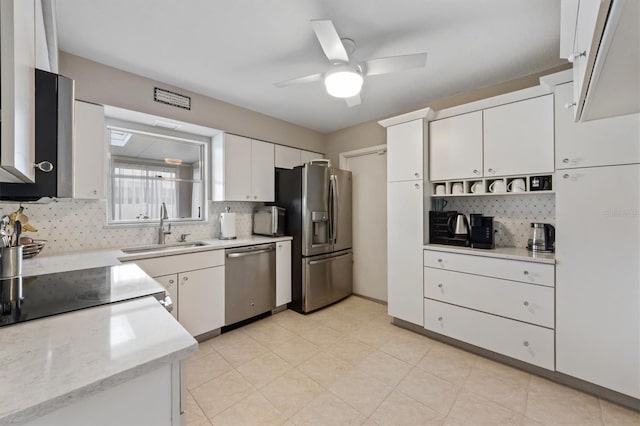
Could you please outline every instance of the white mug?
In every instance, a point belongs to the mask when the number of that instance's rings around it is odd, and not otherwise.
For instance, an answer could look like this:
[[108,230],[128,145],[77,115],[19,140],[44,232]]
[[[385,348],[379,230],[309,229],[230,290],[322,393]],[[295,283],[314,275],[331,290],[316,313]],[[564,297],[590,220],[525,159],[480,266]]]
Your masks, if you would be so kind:
[[452,185],[452,194],[457,194],[455,195],[462,194],[463,194],[463,184],[458,182],[457,182]]
[[507,190],[511,192],[525,192],[526,188],[526,185],[524,179],[523,179],[517,178],[519,179],[513,179],[507,186]]
[[506,190],[504,181],[498,180],[496,180],[491,183],[489,187],[489,191],[493,193],[502,193],[507,192],[504,190]]
[[484,191],[484,187],[482,182],[475,182],[471,187],[471,192],[475,194],[482,194],[486,191]]
[[445,185],[441,184],[437,185],[436,184],[435,190],[435,194],[438,195],[445,195]]

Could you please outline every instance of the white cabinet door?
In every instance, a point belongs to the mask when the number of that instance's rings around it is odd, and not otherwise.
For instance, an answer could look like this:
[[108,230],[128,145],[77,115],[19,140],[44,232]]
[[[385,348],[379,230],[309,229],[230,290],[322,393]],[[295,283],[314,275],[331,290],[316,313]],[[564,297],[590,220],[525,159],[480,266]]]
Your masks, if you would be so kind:
[[633,114],[579,123],[575,123],[573,108],[566,108],[565,105],[572,103],[573,83],[568,83],[555,87],[555,133],[556,169],[563,169],[585,167],[640,163],[640,114]]
[[73,161],[73,198],[86,199],[105,199],[105,194],[104,186],[106,149],[105,151],[105,129],[104,110],[103,106],[84,102],[75,101],[75,129]]
[[193,336],[197,336],[224,326],[224,276],[224,267],[215,267],[178,274],[179,287],[178,291],[179,295],[178,301],[181,325]]
[[251,198],[251,161],[252,141],[247,138],[230,134],[224,134],[224,201],[249,201]]
[[271,202],[275,201],[275,180],[274,157],[274,144],[255,140],[251,140],[251,201]]
[[156,282],[157,281],[164,287],[171,298],[173,303],[173,309],[170,314],[179,321],[179,306],[178,283],[178,274],[172,274],[158,277],[155,277]]
[[429,155],[430,177],[431,181],[481,177],[483,168],[483,156],[482,111],[473,112],[436,121],[429,122]]
[[557,262],[556,277],[556,366],[559,371],[637,398],[640,394],[640,255],[640,165],[621,165],[621,166],[587,168],[565,171],[556,181],[556,258]]
[[554,169],[554,127],[553,94],[543,96],[500,106],[484,110],[484,173],[486,177],[522,174],[553,173]]
[[291,302],[291,241],[283,241],[277,243],[276,260],[276,306],[281,306]]
[[33,183],[35,179],[34,165],[35,161],[35,0],[1,0],[0,5],[0,26],[1,30],[0,47],[2,58],[0,63],[1,97],[0,181]]
[[387,128],[387,182],[405,181],[412,180],[423,180],[423,119],[413,121],[391,126]]
[[312,160],[321,159],[325,158],[323,154],[318,153],[309,151],[301,150],[300,153],[301,159],[300,164],[305,164],[311,161]]
[[301,164],[302,164],[301,157],[301,151],[298,149],[280,145],[275,145],[275,167],[282,168],[291,169]]
[[404,182],[391,182],[387,184],[387,227],[388,237],[387,248],[388,270],[388,313],[392,316],[419,325],[423,325],[423,220],[423,181],[406,181]]

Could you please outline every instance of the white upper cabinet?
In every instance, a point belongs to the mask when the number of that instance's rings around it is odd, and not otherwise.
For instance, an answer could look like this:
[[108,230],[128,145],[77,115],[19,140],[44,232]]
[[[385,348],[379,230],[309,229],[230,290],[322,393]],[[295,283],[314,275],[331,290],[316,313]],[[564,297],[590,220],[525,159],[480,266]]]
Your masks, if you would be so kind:
[[0,181],[33,183],[35,178],[34,164],[35,160],[35,18],[35,0],[1,0],[0,5],[0,48],[2,59],[0,63],[1,85],[1,123],[0,164]]
[[553,95],[546,95],[484,110],[484,173],[486,177],[522,174],[551,173],[554,171],[554,128]]
[[301,150],[287,146],[277,145],[275,147],[275,167],[280,168],[291,169],[301,164]]
[[574,92],[573,96],[575,120],[585,121],[640,112],[640,34],[640,2],[635,0],[563,0],[562,9],[561,42],[561,57],[566,57],[573,61],[574,81]]
[[430,122],[429,126],[429,153],[430,177],[432,181],[467,178],[481,177],[483,168],[482,161],[483,155],[482,124],[482,111],[473,112]]
[[640,114],[631,114],[580,123],[575,123],[573,117],[573,109],[564,107],[572,102],[573,87],[571,82],[555,87],[555,154],[556,169],[563,169],[636,163],[640,163]]
[[280,145],[275,145],[275,167],[280,168],[292,169],[297,166],[310,162],[311,160],[324,158],[324,155],[319,153],[294,148]]
[[324,155],[319,153],[303,150],[301,150],[300,153],[301,159],[301,163],[299,164],[305,164],[313,160],[319,159],[323,159]]
[[73,151],[73,198],[86,199],[105,199],[105,160],[106,156],[105,141],[105,122],[103,106],[79,101],[75,101],[75,131]]
[[423,157],[424,125],[422,119],[411,121],[391,126],[387,128],[387,181],[390,182],[414,180],[423,180]]
[[274,156],[274,144],[255,140],[251,140],[251,201],[275,201],[275,179]]
[[215,136],[213,142],[213,201],[262,201],[269,202],[275,200],[274,187],[275,183],[274,166],[274,144],[253,140],[248,138],[226,133]]

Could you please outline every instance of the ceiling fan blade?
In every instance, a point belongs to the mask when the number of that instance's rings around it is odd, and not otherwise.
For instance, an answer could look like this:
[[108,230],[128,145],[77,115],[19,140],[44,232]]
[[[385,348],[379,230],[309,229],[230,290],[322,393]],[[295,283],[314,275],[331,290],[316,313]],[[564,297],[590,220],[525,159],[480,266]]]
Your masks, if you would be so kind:
[[280,82],[274,83],[275,86],[280,88],[289,86],[294,85],[310,83],[322,80],[324,74],[318,73],[320,74],[314,74],[296,78]]
[[427,53],[417,53],[419,54],[414,54],[388,57],[371,59],[364,62],[366,69],[366,76],[391,73],[416,68],[426,67],[426,63]]
[[345,98],[345,100],[347,104],[348,107],[353,107],[361,104],[361,101],[360,94],[358,94],[356,95],[351,97]]
[[349,60],[348,55],[331,20],[311,20],[312,26],[318,40],[326,56],[331,62],[338,61],[347,63]]

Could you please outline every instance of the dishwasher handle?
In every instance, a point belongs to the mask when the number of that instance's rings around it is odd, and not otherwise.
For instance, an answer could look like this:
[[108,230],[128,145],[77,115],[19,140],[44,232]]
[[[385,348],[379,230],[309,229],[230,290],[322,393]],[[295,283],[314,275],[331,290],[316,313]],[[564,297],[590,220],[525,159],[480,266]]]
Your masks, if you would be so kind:
[[226,258],[236,258],[267,253],[275,250],[275,244],[261,244],[263,245],[245,247],[241,248],[229,249],[225,250]]

